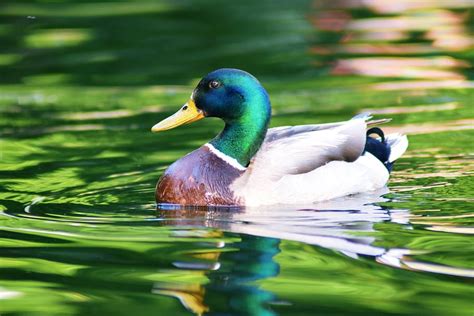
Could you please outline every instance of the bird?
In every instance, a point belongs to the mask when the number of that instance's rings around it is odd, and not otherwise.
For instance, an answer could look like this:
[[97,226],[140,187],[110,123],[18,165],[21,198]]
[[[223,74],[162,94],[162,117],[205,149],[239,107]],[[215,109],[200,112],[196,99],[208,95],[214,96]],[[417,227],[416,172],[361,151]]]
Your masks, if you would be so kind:
[[310,204],[354,194],[376,190],[385,186],[395,160],[402,156],[408,146],[407,136],[398,133],[385,136],[381,129],[373,126],[389,120],[371,120],[370,113],[362,113],[346,121],[331,123],[268,128],[271,116],[271,105],[268,93],[259,81],[249,73],[239,69],[223,68],[209,73],[200,80],[189,99],[176,113],[154,125],[151,132],[161,132],[209,117],[221,118],[225,124],[223,130],[212,140],[171,164],[158,180],[155,196],[158,205],[182,205],[202,207],[220,206],[239,207],[281,204],[295,205]]

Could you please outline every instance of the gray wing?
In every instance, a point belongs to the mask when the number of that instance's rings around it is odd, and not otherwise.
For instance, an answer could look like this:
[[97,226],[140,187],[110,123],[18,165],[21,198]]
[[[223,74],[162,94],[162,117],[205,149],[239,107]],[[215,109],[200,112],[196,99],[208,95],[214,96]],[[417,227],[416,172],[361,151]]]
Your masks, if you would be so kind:
[[302,125],[294,126],[284,126],[272,128],[268,130],[265,138],[265,142],[272,142],[276,140],[284,138],[293,136],[297,134],[315,131],[331,128],[337,127],[347,123],[347,121],[342,122],[321,124]]
[[261,148],[251,162],[249,172],[253,173],[253,176],[278,179],[286,175],[306,173],[315,169],[331,161],[339,160],[352,162],[356,160],[363,152],[365,146],[366,136],[366,122],[362,119],[355,119],[349,121],[331,124],[297,126],[291,127],[281,127],[269,130]]

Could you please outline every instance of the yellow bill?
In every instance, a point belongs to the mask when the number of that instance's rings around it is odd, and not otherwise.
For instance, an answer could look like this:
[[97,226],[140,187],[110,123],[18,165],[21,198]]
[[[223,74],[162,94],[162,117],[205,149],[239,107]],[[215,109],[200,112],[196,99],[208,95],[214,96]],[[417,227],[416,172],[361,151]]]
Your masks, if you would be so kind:
[[181,109],[171,116],[154,125],[151,130],[154,132],[158,132],[168,130],[184,124],[188,124],[204,118],[203,112],[196,107],[194,100],[190,99],[186,104],[181,107]]

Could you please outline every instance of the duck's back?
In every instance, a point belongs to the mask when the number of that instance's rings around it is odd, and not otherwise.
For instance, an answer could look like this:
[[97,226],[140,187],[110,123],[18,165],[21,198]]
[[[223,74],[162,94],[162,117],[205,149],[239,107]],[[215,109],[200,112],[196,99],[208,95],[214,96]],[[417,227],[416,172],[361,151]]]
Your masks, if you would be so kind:
[[[372,191],[383,187],[389,179],[389,171],[394,160],[401,156],[408,146],[408,141],[405,135],[388,135],[384,144],[379,140],[369,141],[370,146],[366,146],[367,136],[365,119],[355,119],[337,124],[285,127],[269,130],[266,138],[260,150],[250,163],[245,174],[232,183],[231,189],[244,199],[246,205],[253,206],[275,204],[307,204],[358,193]],[[383,151],[379,152],[379,144]]]
[[211,151],[209,147],[205,145],[178,160],[168,168],[158,182],[156,189],[156,201],[159,203],[166,203],[194,205],[239,205],[243,203],[234,194],[230,188],[230,185],[234,180],[242,175],[243,171],[235,168],[230,165]]

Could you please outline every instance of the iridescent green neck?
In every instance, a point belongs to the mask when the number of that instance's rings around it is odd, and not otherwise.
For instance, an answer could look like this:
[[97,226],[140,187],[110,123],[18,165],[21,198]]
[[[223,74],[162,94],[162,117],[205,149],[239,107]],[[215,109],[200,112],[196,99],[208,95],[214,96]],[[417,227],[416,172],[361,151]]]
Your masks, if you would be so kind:
[[214,147],[223,153],[237,160],[244,167],[248,166],[251,159],[259,149],[265,137],[267,131],[271,113],[268,98],[264,100],[258,100],[266,103],[259,106],[251,106],[246,108],[249,110],[238,119],[226,121],[224,129],[217,137],[210,141]]

